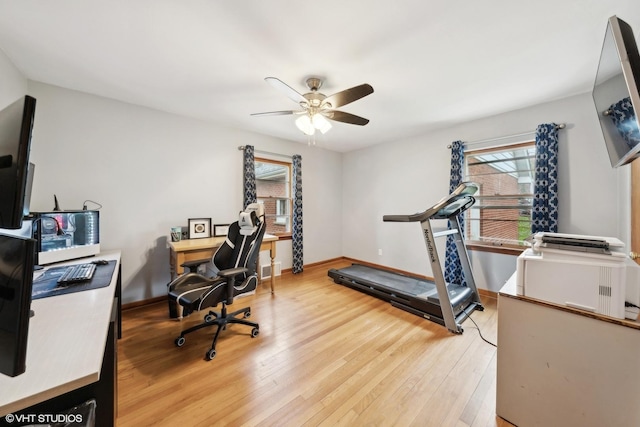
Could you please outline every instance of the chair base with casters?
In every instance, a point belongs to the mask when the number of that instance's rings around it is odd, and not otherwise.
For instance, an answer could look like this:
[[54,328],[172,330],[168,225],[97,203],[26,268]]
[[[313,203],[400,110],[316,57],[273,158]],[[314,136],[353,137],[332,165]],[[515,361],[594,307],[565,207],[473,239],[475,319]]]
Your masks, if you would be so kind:
[[[198,324],[182,331],[175,341],[176,346],[181,347],[186,343],[185,335],[206,327],[217,326],[211,347],[205,354],[205,360],[212,360],[216,354],[216,345],[220,332],[230,324],[240,324],[252,327],[251,338],[258,337],[260,324],[246,320],[251,314],[251,308],[247,307],[228,313],[226,301],[233,302],[233,295],[239,294],[243,296],[254,294],[257,287],[257,275],[251,275],[238,285],[235,278],[247,272],[247,268],[240,267],[220,271],[216,277],[203,282],[200,275],[193,273],[189,273],[182,276],[172,286],[169,293],[170,307],[177,311],[180,318],[207,307],[216,307],[219,301],[222,307],[220,312],[210,311],[204,318],[204,323]],[[230,298],[224,297],[231,294]]]
[[[175,338],[175,346],[182,347],[186,340],[185,335],[202,328],[217,325],[217,328],[212,343],[211,348],[205,353],[205,360],[212,360],[216,355],[216,344],[221,330],[225,330],[228,324],[240,324],[252,327],[250,334],[253,339],[259,335],[259,324],[245,319],[251,316],[251,311],[250,307],[246,307],[231,313],[227,313],[227,305],[223,302],[221,312],[210,311],[204,318],[205,322],[194,326],[181,332],[179,337]],[[243,318],[238,318],[241,314]]]

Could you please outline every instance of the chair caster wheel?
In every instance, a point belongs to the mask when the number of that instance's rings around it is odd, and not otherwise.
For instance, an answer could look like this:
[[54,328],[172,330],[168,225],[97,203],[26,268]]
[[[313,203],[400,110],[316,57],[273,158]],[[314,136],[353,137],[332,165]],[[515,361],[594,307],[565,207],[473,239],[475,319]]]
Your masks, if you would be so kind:
[[216,357],[216,351],[215,349],[211,349],[206,353],[205,358],[205,359],[209,361]]
[[244,318],[249,318],[251,316],[251,312],[250,311],[246,311],[244,314]]
[[186,340],[184,336],[179,336],[181,337],[176,338],[174,342],[177,347],[182,347],[185,343]]
[[259,329],[257,328],[253,328],[251,332],[251,337],[254,338],[259,335]]
[[207,314],[204,318],[205,323],[206,322],[210,322],[214,320],[215,318],[215,316],[211,314]]

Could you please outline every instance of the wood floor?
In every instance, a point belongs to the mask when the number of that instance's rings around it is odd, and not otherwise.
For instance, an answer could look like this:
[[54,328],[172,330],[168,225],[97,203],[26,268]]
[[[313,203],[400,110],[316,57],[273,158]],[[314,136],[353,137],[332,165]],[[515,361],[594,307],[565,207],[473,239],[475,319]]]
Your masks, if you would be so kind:
[[[388,303],[334,283],[327,275],[328,268],[349,265],[346,261],[308,268],[300,275],[285,274],[276,281],[276,294],[271,295],[265,281],[254,296],[236,300],[231,309],[251,305],[251,319],[260,323],[260,336],[250,338],[251,327],[232,325],[222,332],[217,345],[217,356],[210,362],[203,358],[211,343],[212,331],[206,328],[188,335],[185,346],[178,348],[173,343],[182,328],[201,322],[202,316],[195,314],[180,322],[169,319],[166,304],[156,304],[123,311],[123,337],[118,344],[118,426],[337,426],[511,426],[495,415],[496,349],[482,340],[472,321],[465,321],[463,335],[453,335],[443,327],[393,307]],[[497,322],[496,300],[483,298],[486,310],[472,314],[484,337],[495,343]]]

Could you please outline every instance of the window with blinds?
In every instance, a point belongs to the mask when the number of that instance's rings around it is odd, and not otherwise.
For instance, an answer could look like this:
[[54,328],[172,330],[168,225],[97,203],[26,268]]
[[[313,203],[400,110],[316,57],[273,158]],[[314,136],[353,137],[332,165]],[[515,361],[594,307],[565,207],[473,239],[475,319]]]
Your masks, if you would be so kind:
[[531,235],[531,213],[533,198],[535,163],[535,144],[534,141],[492,148],[465,151],[465,180],[479,184],[479,190],[475,197],[477,203],[465,213],[467,241],[471,242],[504,246],[524,246],[524,240]]

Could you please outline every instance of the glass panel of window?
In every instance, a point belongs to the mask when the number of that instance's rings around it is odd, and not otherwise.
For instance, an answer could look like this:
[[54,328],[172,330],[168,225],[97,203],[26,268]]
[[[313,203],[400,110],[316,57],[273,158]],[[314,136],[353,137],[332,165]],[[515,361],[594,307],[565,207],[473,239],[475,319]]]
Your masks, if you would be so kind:
[[489,149],[471,150],[465,152],[465,165],[466,175],[464,179],[479,184],[479,190],[475,197],[477,203],[465,213],[467,241],[512,246],[522,246],[523,242],[531,233],[531,211],[532,207],[535,165],[535,142],[528,142]]
[[257,201],[263,205],[265,210],[265,218],[267,226],[266,233],[270,234],[281,235],[291,233],[291,164],[267,159],[255,159],[255,166]]

